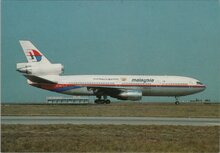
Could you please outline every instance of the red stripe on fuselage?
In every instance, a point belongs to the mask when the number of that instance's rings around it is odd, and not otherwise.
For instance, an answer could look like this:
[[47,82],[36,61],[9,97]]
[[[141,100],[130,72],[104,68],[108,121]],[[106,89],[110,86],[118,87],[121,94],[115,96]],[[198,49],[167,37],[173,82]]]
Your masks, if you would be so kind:
[[44,89],[49,90],[54,90],[60,88],[62,88],[70,86],[74,86],[89,87],[175,87],[192,88],[205,88],[205,86],[203,85],[172,85],[166,84],[168,85],[156,84],[36,84],[36,86],[37,86]]
[[187,87],[191,88],[189,87],[194,88],[205,88],[205,86],[203,85],[172,85],[166,84],[168,85],[158,84],[74,84],[72,85],[81,86],[86,86],[93,87],[91,86],[100,87],[98,86],[103,87],[107,86],[109,87],[113,86],[114,87]]
[[35,84],[30,84],[36,87],[42,88],[48,90],[54,90],[60,88],[62,88],[70,86],[76,86],[72,84],[44,84],[36,83],[38,84],[33,83]]

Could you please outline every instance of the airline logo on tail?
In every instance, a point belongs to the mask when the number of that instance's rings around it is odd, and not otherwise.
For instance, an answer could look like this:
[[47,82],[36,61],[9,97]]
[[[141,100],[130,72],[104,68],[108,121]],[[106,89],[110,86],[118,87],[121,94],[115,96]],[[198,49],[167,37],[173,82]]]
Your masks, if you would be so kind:
[[24,40],[20,40],[20,43],[27,59],[28,61],[28,63],[39,62],[37,63],[51,64],[49,60],[39,51],[41,50],[39,50],[29,41]]
[[37,62],[40,62],[42,59],[42,55],[36,50],[32,50],[28,52],[28,56],[30,56],[32,60],[35,60],[35,58]]

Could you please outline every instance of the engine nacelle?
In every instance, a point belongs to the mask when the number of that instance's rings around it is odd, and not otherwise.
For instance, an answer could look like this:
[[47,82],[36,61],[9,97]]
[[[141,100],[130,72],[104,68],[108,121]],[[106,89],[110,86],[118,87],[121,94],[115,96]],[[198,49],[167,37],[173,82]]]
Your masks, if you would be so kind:
[[118,99],[125,100],[131,100],[135,101],[143,99],[142,98],[142,92],[137,90],[128,90],[130,91],[121,92],[117,97]]
[[31,63],[17,63],[17,71],[18,71],[22,73],[36,75],[58,75],[62,74],[64,70],[64,66],[61,64],[47,64]]

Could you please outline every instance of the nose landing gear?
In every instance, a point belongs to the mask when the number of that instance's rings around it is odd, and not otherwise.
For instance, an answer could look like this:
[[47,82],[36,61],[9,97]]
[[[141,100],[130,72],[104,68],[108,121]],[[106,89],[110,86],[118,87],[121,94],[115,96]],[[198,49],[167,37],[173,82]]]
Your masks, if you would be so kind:
[[179,101],[179,97],[177,97],[175,96],[176,101],[175,102],[176,105],[179,105],[180,103]]

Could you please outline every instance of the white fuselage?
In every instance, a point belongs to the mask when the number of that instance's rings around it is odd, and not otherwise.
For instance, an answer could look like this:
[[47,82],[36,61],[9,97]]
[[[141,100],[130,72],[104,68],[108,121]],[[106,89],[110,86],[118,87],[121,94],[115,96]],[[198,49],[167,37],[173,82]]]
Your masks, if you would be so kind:
[[[48,75],[43,78],[56,82],[58,84],[52,87],[48,87],[49,85],[42,84],[40,88],[42,88],[66,94],[75,95],[94,95],[94,90],[89,90],[89,88],[107,88],[125,90],[136,90],[141,91],[143,96],[183,96],[192,94],[203,91],[207,87],[201,83],[197,80],[192,78],[187,77],[175,76],[157,76],[135,75],[80,75],[62,76]],[[31,85],[36,85],[35,83]]]

